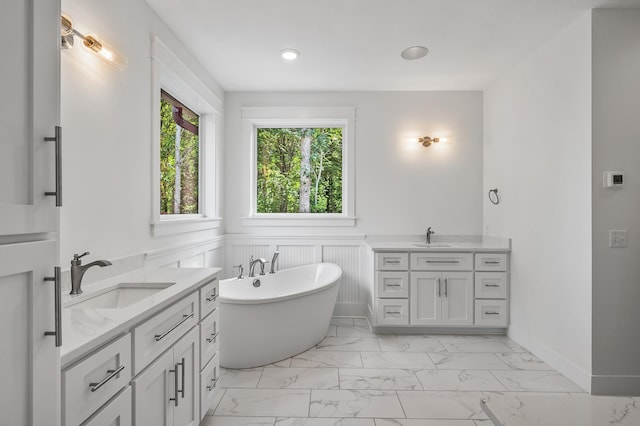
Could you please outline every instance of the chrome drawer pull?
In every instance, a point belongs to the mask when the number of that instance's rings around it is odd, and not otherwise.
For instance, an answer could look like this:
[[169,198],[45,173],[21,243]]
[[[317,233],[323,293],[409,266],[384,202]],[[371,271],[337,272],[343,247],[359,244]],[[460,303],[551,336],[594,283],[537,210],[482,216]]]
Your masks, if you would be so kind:
[[55,331],[47,331],[43,334],[46,336],[55,336],[55,347],[62,347],[62,306],[61,302],[62,298],[61,293],[61,268],[57,266],[54,269],[54,277],[44,277],[44,282],[53,281],[54,283],[54,309]]
[[485,287],[500,287],[500,285],[496,284],[484,284]]
[[499,315],[499,312],[485,312],[485,315]]
[[92,392],[94,392],[98,390],[109,381],[115,377],[118,376],[124,369],[125,367],[126,366],[122,365],[115,370],[107,370],[108,375],[103,379],[99,382],[95,383],[89,383],[91,393]]
[[183,318],[177,323],[168,330],[163,333],[159,335],[155,335],[155,341],[157,342],[161,340],[189,319],[193,317],[195,313],[191,312],[193,313],[187,315],[183,315]]
[[399,260],[385,260],[385,263],[390,264],[399,264],[402,262]]
[[399,311],[386,311],[386,314],[395,314],[399,315],[402,313]]
[[56,207],[62,207],[62,134],[62,128],[59,126],[55,126],[55,135],[52,137],[45,137],[43,141],[50,142],[55,142],[55,191],[49,191],[45,192],[45,196],[54,196]]
[[445,285],[444,292],[444,297],[448,297],[448,278],[445,278],[444,281]]
[[217,383],[219,379],[219,377],[216,377],[210,381],[212,381],[212,384],[206,387],[208,391],[211,391],[216,388]]
[[457,260],[427,260],[424,262],[428,263],[439,264],[458,264],[461,262]]
[[387,287],[399,287],[402,285],[398,284],[386,284]]
[[217,333],[211,334],[211,337],[206,339],[207,342],[210,343],[215,342],[216,339],[219,334],[219,332],[215,332]]
[[484,263],[487,264],[500,264],[500,262],[498,261],[486,261],[485,259]]
[[215,293],[211,296],[206,298],[207,303],[208,302],[212,302],[214,301],[218,298],[218,294],[215,294]]

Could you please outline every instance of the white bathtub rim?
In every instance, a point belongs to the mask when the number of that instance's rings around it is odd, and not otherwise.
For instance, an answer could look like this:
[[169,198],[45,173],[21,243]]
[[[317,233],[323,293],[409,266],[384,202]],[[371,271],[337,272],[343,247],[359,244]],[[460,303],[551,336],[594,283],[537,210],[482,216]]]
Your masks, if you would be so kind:
[[[292,271],[296,269],[305,268],[315,265],[336,265],[338,273],[332,279],[332,281],[324,285],[307,290],[275,297],[254,299],[240,299],[224,297],[222,294],[222,285],[238,280],[237,278],[233,278],[220,281],[220,292],[219,303],[234,304],[243,304],[247,305],[273,303],[286,300],[302,297],[323,291],[337,285],[342,275],[342,268],[336,264],[328,262],[322,262],[288,269],[281,271]],[[260,279],[260,275],[255,277],[251,279]],[[250,278],[246,277],[241,280],[249,280]],[[277,273],[275,275],[277,278]]]

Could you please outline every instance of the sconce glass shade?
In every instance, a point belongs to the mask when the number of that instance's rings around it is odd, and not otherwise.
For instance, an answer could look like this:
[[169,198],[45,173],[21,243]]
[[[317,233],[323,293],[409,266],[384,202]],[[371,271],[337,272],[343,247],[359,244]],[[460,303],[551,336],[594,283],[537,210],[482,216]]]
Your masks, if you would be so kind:
[[121,71],[126,69],[128,65],[128,61],[126,57],[112,47],[102,41],[95,36],[90,34],[85,36],[83,40],[83,45],[90,51],[98,55],[103,60]]

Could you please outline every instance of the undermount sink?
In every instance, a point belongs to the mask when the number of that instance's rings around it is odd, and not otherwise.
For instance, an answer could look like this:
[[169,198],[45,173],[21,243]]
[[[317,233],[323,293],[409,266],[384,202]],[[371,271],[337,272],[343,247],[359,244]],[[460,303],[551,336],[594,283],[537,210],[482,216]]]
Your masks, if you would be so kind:
[[415,247],[426,248],[437,248],[452,247],[452,245],[447,243],[432,243],[428,244],[424,243],[415,243],[414,245]]
[[173,282],[145,282],[141,283],[121,283],[104,291],[99,291],[94,294],[90,294],[82,295],[69,301],[65,304],[65,308],[96,309],[122,309],[149,297],[150,297],[174,284]]

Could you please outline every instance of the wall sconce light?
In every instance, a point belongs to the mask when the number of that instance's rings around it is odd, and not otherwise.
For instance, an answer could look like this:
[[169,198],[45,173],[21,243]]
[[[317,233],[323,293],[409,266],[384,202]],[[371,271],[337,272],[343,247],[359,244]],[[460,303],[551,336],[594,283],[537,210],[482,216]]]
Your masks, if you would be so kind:
[[431,143],[447,142],[447,138],[442,138],[436,137],[432,138],[428,136],[426,136],[418,138],[418,142],[422,144],[424,147],[428,147],[433,144]]
[[95,54],[103,60],[121,71],[126,69],[128,65],[128,61],[126,57],[110,46],[98,37],[92,34],[85,35],[73,28],[73,21],[69,15],[61,15],[61,47],[64,49],[71,49],[74,45],[74,36],[77,36],[83,40],[83,46],[89,51]]

